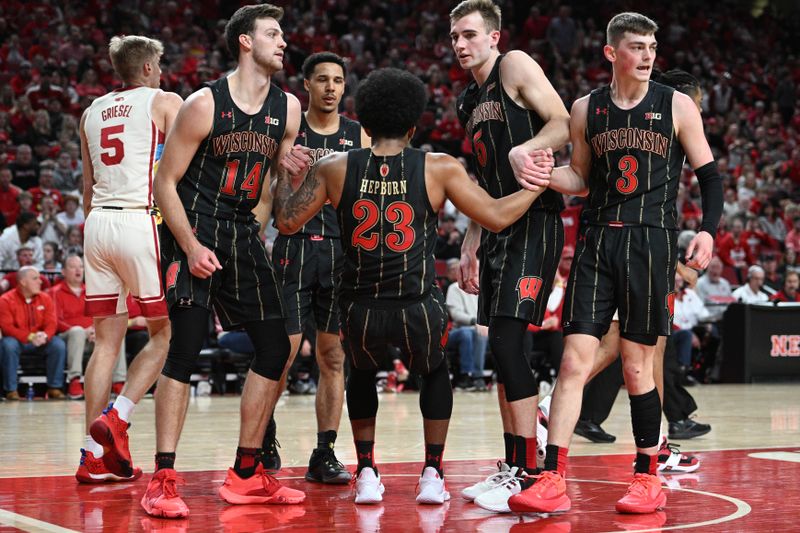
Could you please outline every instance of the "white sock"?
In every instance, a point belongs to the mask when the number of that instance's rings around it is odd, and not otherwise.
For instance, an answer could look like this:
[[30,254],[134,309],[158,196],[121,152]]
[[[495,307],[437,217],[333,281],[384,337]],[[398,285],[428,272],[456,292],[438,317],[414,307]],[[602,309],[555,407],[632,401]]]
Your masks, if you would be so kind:
[[98,459],[102,457],[104,453],[103,447],[95,441],[90,435],[86,435],[84,448],[87,452],[91,452],[96,459]]
[[128,423],[136,404],[124,396],[120,395],[116,399],[113,404],[113,406],[118,412],[119,418]]

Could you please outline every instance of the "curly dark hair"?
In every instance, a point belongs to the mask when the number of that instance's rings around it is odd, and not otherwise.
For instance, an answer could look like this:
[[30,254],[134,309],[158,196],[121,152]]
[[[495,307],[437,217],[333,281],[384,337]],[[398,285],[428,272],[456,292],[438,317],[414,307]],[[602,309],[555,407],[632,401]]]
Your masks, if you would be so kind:
[[339,65],[342,69],[344,75],[346,76],[347,73],[344,59],[340,56],[331,52],[320,52],[309,55],[303,63],[302,68],[304,79],[310,80],[316,66],[322,63],[333,63]]
[[225,26],[224,36],[227,48],[232,58],[238,60],[240,48],[239,45],[239,36],[243,34],[251,34],[255,27],[255,20],[262,18],[273,18],[279,22],[283,15],[283,8],[269,4],[242,6],[235,12]]
[[374,71],[367,76],[359,86],[355,98],[355,109],[359,120],[365,129],[369,130],[372,138],[402,138],[410,129],[416,125],[424,110],[427,102],[427,94],[423,82],[417,77],[407,71],[394,68],[382,68]]
[[696,77],[686,71],[679,69],[673,69],[666,72],[661,72],[654,69],[651,78],[654,81],[673,88],[680,92],[688,95],[689,97],[694,98],[701,90],[700,83]]

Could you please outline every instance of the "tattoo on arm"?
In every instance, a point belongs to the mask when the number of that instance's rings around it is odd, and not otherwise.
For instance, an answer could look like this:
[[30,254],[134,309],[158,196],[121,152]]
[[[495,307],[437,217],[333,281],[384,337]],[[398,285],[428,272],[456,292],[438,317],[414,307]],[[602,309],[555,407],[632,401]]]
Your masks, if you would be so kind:
[[309,206],[313,201],[316,195],[316,190],[320,183],[316,175],[317,168],[314,164],[308,171],[307,176],[296,191],[292,193],[291,178],[286,171],[282,169],[278,176],[275,198],[275,203],[276,215],[286,222],[292,223],[305,214]]

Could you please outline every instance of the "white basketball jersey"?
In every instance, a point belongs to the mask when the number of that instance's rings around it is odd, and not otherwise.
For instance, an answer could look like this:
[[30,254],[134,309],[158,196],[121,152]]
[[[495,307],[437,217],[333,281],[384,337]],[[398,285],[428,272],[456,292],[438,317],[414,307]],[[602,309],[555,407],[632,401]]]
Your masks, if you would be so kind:
[[154,96],[162,90],[146,87],[116,90],[93,101],[85,118],[84,127],[94,172],[94,181],[92,206],[105,207],[142,208],[153,206],[153,179],[163,147],[164,133],[159,131],[151,117],[151,107]]

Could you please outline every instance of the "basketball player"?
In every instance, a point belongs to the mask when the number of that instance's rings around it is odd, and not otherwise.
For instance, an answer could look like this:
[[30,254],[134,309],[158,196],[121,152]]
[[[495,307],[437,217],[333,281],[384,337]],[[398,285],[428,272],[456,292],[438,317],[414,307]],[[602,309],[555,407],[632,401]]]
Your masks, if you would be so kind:
[[[518,222],[500,232],[483,232],[476,223],[469,224],[461,250],[461,285],[463,290],[479,295],[479,324],[488,325],[490,346],[498,368],[498,396],[504,432],[505,459],[495,483],[478,483],[461,493],[485,509],[508,512],[507,498],[520,489],[519,480],[524,473],[536,467],[538,385],[523,354],[524,337],[529,323],[541,325],[563,246],[563,227],[559,213],[563,207],[562,195],[547,189]],[[498,47],[501,19],[500,8],[490,0],[464,0],[450,12],[452,46],[461,67],[470,70],[474,79],[457,101],[459,117],[472,141],[480,185],[497,199],[519,189],[515,176],[532,173],[535,163],[529,154],[533,149],[551,147],[555,151],[567,143],[569,116],[560,98],[537,63],[524,52],[516,51],[500,54]],[[476,252],[480,246],[480,263]]]
[[266,219],[257,220],[253,211],[261,199],[269,203],[269,188],[262,185],[273,161],[290,148],[297,135],[300,119],[300,102],[270,83],[271,76],[281,69],[286,44],[279,22],[284,10],[269,4],[242,7],[234,13],[225,28],[225,40],[231,55],[238,57],[237,69],[191,95],[179,111],[155,181],[155,194],[167,225],[162,228],[163,271],[173,332],[156,399],[157,467],[140,504],[152,516],[185,517],[190,512],[176,490],[175,452],[187,410],[190,376],[207,335],[212,304],[224,329],[244,327],[256,350],[242,393],[239,442],[234,467],[230,469],[218,493],[228,503],[295,504],[304,501],[304,493],[284,486],[265,472],[259,461],[260,446],[269,413],[273,408],[277,386],[289,355],[281,295],[259,231]]
[[444,356],[447,316],[443,295],[436,285],[433,250],[436,239],[439,210],[447,197],[465,214],[493,231],[500,231],[524,214],[540,193],[523,190],[496,200],[470,181],[463,167],[450,155],[429,153],[407,147],[426,102],[425,84],[408,72],[390,68],[373,71],[361,84],[356,95],[356,112],[373,141],[373,148],[331,154],[311,167],[300,188],[293,195],[290,174],[303,167],[299,150],[293,150],[282,164],[275,192],[275,214],[278,227],[284,233],[296,232],[329,200],[337,211],[345,257],[339,292],[343,346],[352,366],[347,385],[347,401],[358,459],[355,504],[381,502],[383,490],[374,460],[375,425],[378,403],[375,380],[380,363],[385,360],[389,343],[402,351],[412,371],[421,375],[420,406],[424,421],[425,461],[417,492],[418,503],[440,504],[450,498],[443,480],[442,458],[452,405],[452,391]]
[[686,251],[688,267],[705,268],[711,257],[713,241],[722,208],[721,179],[705,136],[699,111],[689,96],[649,80],[656,55],[655,22],[638,13],[621,13],[609,22],[604,54],[612,64],[612,83],[574,102],[571,117],[572,159],[570,165],[553,170],[551,185],[557,191],[589,195],[589,206],[584,212],[575,259],[570,275],[563,315],[565,346],[558,379],[553,396],[545,468],[534,484],[508,500],[511,510],[521,512],[559,512],[571,508],[564,480],[569,442],[579,414],[583,391],[601,339],[606,332],[616,309],[619,313],[620,343],[625,383],[630,397],[633,432],[637,449],[634,478],[626,494],[615,505],[619,513],[650,513],[667,503],[656,472],[662,406],[653,377],[653,361],[659,336],[669,335],[671,327],[674,276],[677,257],[677,216],[675,200],[684,157],[688,158],[699,179],[702,194],[703,224]]
[[[160,91],[162,43],[146,37],[132,35],[110,39],[109,53],[114,69],[123,83],[122,87],[95,100],[82,116],[80,129],[84,184],[86,291],[86,314],[94,318],[95,344],[85,375],[86,421],[87,436],[76,478],[83,483],[137,479],[142,471],[132,465],[127,432],[134,407],[153,384],[164,363],[170,336],[167,308],[160,275],[160,257],[157,227],[159,220],[153,196],[153,177],[162,149],[165,135],[171,128],[182,100],[177,94]],[[138,302],[147,321],[149,341],[129,368],[126,385],[111,406],[102,411],[111,389],[112,373],[127,329],[128,317],[126,298],[129,291]]]
[[[339,337],[339,320],[335,291],[342,261],[341,238],[335,210],[327,204],[294,235],[281,234],[276,238],[273,250],[273,260],[282,289],[288,316],[286,326],[290,342],[290,366],[299,348],[305,328],[312,322],[316,327],[316,355],[320,371],[319,386],[316,395],[317,447],[312,453],[305,478],[309,481],[334,484],[347,484],[352,476],[337,459],[333,449],[337,434],[344,398],[344,355]],[[369,146],[369,139],[358,123],[338,114],[338,107],[344,92],[346,72],[344,60],[334,53],[322,52],[310,55],[303,64],[304,86],[309,94],[308,110],[302,115],[297,143],[310,148],[311,165],[329,153]],[[280,468],[272,419],[264,439],[262,460],[267,470]]]

